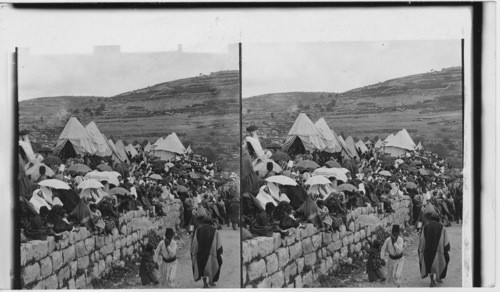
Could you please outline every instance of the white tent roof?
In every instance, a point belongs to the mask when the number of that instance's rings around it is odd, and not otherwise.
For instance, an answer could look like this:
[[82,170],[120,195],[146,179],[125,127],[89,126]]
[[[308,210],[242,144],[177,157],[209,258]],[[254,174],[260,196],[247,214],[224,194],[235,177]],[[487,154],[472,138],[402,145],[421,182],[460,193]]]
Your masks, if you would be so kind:
[[340,152],[342,149],[342,147],[336,136],[334,135],[332,131],[329,127],[324,118],[320,118],[314,125],[316,128],[322,140],[325,145],[325,149],[324,150],[328,152]]
[[128,161],[128,155],[127,157],[125,146],[122,140],[118,140],[115,144],[115,146],[116,150],[119,155],[118,156],[122,162],[123,161],[125,160],[122,158],[126,158],[125,162],[126,161]]
[[116,162],[117,160],[123,162],[128,162],[128,158],[125,154],[125,156],[123,156],[123,153],[120,153],[111,139],[110,138],[107,142],[109,147],[112,151],[112,159]]
[[68,121],[66,125],[60,135],[53,150],[55,155],[59,154],[60,152],[66,144],[66,142],[70,142],[72,144],[73,148],[78,155],[90,154],[91,155],[95,154],[97,150],[92,141],[88,133],[83,126],[75,117],[71,117]]
[[416,147],[416,145],[409,134],[406,129],[402,129],[399,133],[401,133],[401,136],[406,140],[407,140],[408,143],[414,147]]
[[345,144],[346,144],[348,149],[350,150],[352,154],[356,154],[353,156],[358,157],[360,157],[359,156],[357,152],[354,140],[351,135],[345,139]]
[[193,152],[190,145],[189,144],[186,150],[186,154],[187,152],[188,154]]
[[351,153],[351,150],[348,148],[346,143],[345,142],[345,141],[341,135],[337,135],[332,129],[332,133],[336,136],[338,141],[342,148],[343,153],[346,153],[342,155],[347,155],[349,158],[353,158],[357,156],[355,153]]
[[318,131],[312,122],[305,113],[301,113],[297,118],[289,131],[288,136],[285,141],[283,145],[283,150],[287,151],[293,143],[297,137],[301,140],[304,147],[307,151],[311,151],[315,149],[322,150],[326,147],[322,140]]
[[96,153],[95,154],[99,156],[111,156],[112,152],[112,151],[109,147],[107,142],[104,136],[99,130],[96,125],[94,121],[91,121],[85,128],[85,129],[88,133],[96,149]]
[[150,152],[152,147],[152,146],[148,141],[148,143],[144,148],[144,152]]
[[132,157],[134,157],[138,155],[138,153],[134,146],[132,144],[128,144],[125,148],[126,151],[129,152]]
[[186,151],[186,149],[178,137],[175,132],[174,132],[169,135],[158,145],[154,149],[154,150],[161,151],[167,151],[179,154],[184,154]]
[[410,150],[414,150],[415,146],[410,143],[407,139],[402,132],[398,132],[398,134],[388,141],[384,146],[387,147],[395,147]]
[[376,142],[374,146],[375,148],[379,148],[382,147],[383,143],[383,141],[379,138],[377,142]]
[[363,142],[362,140],[358,140],[358,142],[354,145],[363,153],[367,152],[368,150],[367,146]]
[[421,143],[420,141],[417,146],[416,145],[415,150],[422,150],[423,148],[422,144]]

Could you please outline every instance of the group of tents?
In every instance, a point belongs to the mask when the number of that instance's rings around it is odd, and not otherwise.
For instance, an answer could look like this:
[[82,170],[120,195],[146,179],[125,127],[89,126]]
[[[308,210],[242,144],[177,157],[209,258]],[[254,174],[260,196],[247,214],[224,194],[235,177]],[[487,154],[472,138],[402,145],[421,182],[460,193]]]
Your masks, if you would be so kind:
[[[57,156],[74,157],[80,155],[96,155],[102,157],[106,157],[110,156],[116,162],[129,162],[129,156],[132,157],[139,155],[138,151],[142,146],[139,144],[135,145],[131,144],[125,145],[123,141],[119,139],[115,144],[112,139],[107,139],[105,135],[100,132],[96,124],[92,120],[85,128],[75,117],[71,117],[64,128],[52,150],[53,154]],[[165,160],[169,160],[179,155],[192,152],[190,146],[186,149],[175,133],[172,133],[165,138],[160,137],[154,144],[147,143],[144,147],[144,152],[150,152],[155,156]],[[34,152],[30,147],[24,147],[28,142],[19,140],[19,145],[28,153]]]
[[[307,151],[313,152],[314,150],[325,151],[331,153],[340,153],[344,159],[360,158],[358,153],[365,153],[368,149],[367,145],[372,145],[372,142],[368,140],[365,142],[359,139],[356,143],[351,135],[345,139],[341,135],[337,135],[334,130],[331,130],[324,118],[321,118],[314,124],[305,113],[300,113],[289,131],[285,141],[282,145],[282,150],[288,152],[303,153]],[[419,150],[423,149],[420,142],[417,146],[404,128],[395,135],[391,134],[383,141],[380,138],[374,145],[375,148],[383,148],[384,152],[397,157],[401,156],[410,151]]]

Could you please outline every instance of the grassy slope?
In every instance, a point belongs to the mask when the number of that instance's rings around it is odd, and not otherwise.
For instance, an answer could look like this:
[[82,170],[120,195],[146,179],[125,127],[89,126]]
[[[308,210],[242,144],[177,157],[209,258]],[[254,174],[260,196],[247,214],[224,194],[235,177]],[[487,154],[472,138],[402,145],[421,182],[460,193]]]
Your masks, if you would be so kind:
[[[406,128],[416,143],[422,140],[424,147],[438,152],[449,158],[460,166],[462,154],[463,129],[462,122],[462,95],[461,68],[449,68],[442,71],[431,72],[394,79],[341,93],[311,92],[297,92],[270,94],[252,97],[243,100],[243,129],[252,124],[258,125],[262,131],[264,143],[281,142],[286,136],[299,112],[305,112],[314,123],[323,116],[329,125],[337,134],[352,135],[360,139],[367,137],[371,139],[377,136],[384,138],[390,134]],[[336,103],[333,107],[329,106],[334,99]]]
[[[148,140],[153,142],[161,136],[165,136],[175,131],[187,148],[189,143],[195,152],[210,155],[210,148],[217,153],[217,158],[227,170],[239,171],[239,148],[237,147],[239,138],[239,76],[237,71],[221,71],[210,75],[200,76],[163,83],[111,97],[51,97],[28,100],[19,103],[19,128],[31,130],[34,147],[50,146],[56,141],[66,122],[72,116],[76,116],[84,126],[94,120],[100,131],[109,138],[124,139],[128,142]],[[98,109],[103,103],[104,109],[100,114]]]

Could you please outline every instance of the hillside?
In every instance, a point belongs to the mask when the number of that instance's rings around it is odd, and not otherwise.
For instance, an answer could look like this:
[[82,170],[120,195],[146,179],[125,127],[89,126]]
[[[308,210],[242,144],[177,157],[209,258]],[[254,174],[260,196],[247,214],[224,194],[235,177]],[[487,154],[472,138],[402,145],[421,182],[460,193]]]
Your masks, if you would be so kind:
[[299,112],[305,112],[314,123],[322,116],[337,134],[343,134],[344,138],[350,135],[359,139],[384,137],[405,127],[416,142],[422,141],[424,147],[448,158],[457,166],[461,166],[463,149],[462,92],[462,67],[453,67],[437,71],[397,78],[340,93],[320,92],[293,92],[262,95],[243,99],[243,129],[252,124],[258,125],[262,131],[264,145],[274,142],[282,143]]
[[108,138],[123,139],[128,142],[148,140],[153,142],[161,136],[165,136],[175,131],[185,145],[190,145],[194,151],[220,161],[225,168],[232,171],[239,171],[239,71],[222,71],[205,75],[162,83],[110,97],[67,96],[39,98],[19,102],[19,129],[29,129],[33,140],[34,148],[53,145],[71,115],[77,117],[84,126],[93,120],[99,128]]

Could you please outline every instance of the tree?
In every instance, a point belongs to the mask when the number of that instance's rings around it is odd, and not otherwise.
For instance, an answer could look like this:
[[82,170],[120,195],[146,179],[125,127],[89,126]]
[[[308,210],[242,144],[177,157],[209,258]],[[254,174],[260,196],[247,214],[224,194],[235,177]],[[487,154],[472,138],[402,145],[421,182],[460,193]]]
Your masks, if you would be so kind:
[[363,140],[364,142],[365,140],[365,142],[369,140],[369,137],[367,136],[365,136]]
[[105,109],[105,105],[106,104],[102,103],[100,104],[98,109],[101,111],[103,111]]

